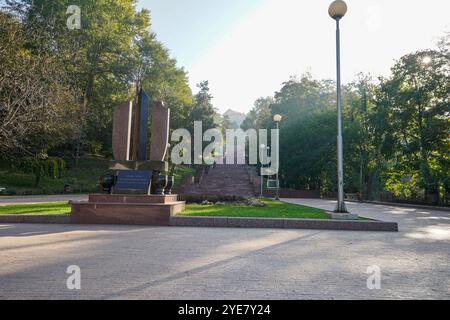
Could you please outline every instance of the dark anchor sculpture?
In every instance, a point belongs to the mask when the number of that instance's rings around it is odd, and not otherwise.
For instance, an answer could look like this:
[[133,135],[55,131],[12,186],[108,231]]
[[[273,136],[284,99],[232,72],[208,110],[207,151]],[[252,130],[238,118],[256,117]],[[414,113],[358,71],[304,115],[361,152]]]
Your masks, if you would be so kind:
[[[167,174],[168,170],[168,163],[164,161],[166,156],[169,137],[170,113],[170,109],[165,107],[162,102],[153,102],[150,110],[150,102],[149,98],[145,92],[141,90],[136,108],[133,110],[133,102],[124,102],[114,110],[113,121],[113,151],[115,160],[111,164],[110,169],[116,171],[115,182],[111,190],[112,194],[141,194],[148,195],[153,194],[164,195],[168,180]],[[151,114],[151,134],[150,153],[148,152],[149,146],[148,126],[150,112]]]

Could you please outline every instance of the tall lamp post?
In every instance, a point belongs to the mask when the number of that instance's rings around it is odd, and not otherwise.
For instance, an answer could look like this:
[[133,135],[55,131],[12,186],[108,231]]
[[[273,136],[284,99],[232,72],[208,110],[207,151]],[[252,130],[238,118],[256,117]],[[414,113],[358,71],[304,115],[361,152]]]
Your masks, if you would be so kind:
[[[279,174],[279,155],[277,155],[278,159],[278,169],[276,175],[276,181],[277,185],[276,194],[276,200],[280,200],[280,196],[279,191],[280,187]],[[276,114],[274,117],[274,123],[275,121],[277,128],[278,133],[279,131],[279,125],[282,119],[282,117],[280,114]]]
[[341,0],[336,0],[329,6],[329,14],[332,19],[336,20],[336,49],[337,71],[337,97],[338,119],[338,133],[337,142],[338,146],[337,150],[338,160],[338,203],[335,212],[338,213],[348,213],[344,198],[344,180],[343,157],[342,111],[341,81],[340,51],[340,27],[339,22],[345,15],[347,11],[347,6],[345,2]]

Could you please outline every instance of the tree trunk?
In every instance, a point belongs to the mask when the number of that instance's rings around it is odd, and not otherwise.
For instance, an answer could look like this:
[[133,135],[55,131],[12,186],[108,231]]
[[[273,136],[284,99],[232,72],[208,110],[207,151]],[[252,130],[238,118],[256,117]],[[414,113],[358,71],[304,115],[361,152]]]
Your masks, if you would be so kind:
[[75,153],[75,167],[78,168],[79,166],[79,160],[81,156],[81,146],[83,138],[83,134],[85,129],[85,124],[87,111],[89,104],[89,97],[92,91],[93,86],[95,78],[94,74],[90,74],[88,78],[83,96],[83,100],[82,109],[80,115],[80,125]]

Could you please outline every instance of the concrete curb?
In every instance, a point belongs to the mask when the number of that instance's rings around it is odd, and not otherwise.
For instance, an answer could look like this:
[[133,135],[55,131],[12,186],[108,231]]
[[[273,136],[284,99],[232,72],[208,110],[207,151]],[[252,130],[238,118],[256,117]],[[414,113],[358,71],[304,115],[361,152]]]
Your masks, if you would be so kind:
[[0,223],[17,223],[50,224],[68,224],[72,221],[70,215],[29,215],[23,214],[25,215],[0,215]]
[[170,222],[170,226],[183,227],[207,227],[230,228],[262,228],[285,229],[303,229],[326,230],[355,231],[370,231],[399,232],[398,224],[393,222],[371,221],[332,220],[295,219],[278,219],[256,218],[242,218],[220,217],[199,217],[177,216],[172,216]]
[[[220,217],[199,217],[177,216],[171,216],[169,226],[180,227],[197,227],[220,228],[259,228],[282,229],[302,229],[325,230],[354,231],[368,231],[395,232],[399,232],[398,224],[392,222],[370,221],[332,220],[294,219],[279,219],[257,218],[242,218]],[[0,223],[19,223],[42,224],[72,224],[71,215],[0,215]]]

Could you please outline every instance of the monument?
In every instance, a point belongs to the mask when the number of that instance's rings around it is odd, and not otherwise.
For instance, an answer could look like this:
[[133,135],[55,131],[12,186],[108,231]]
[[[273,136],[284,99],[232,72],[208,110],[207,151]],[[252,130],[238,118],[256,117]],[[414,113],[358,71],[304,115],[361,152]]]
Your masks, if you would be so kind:
[[[116,107],[113,114],[113,128],[112,143],[114,159],[109,168],[116,173],[103,179],[102,187],[106,194],[100,194],[90,195],[87,202],[80,201],[72,202],[72,208],[71,219],[73,223],[92,224],[128,224],[145,225],[168,226],[171,216],[185,209],[185,202],[179,201],[177,195],[171,195],[171,188],[167,188],[168,179],[167,174],[169,166],[165,160],[168,146],[170,122],[170,109],[165,107],[162,102],[153,102],[150,109],[150,100],[146,93],[141,89],[137,102],[134,107],[132,102],[125,102]],[[150,144],[148,133],[150,113],[151,115],[151,129]]]

